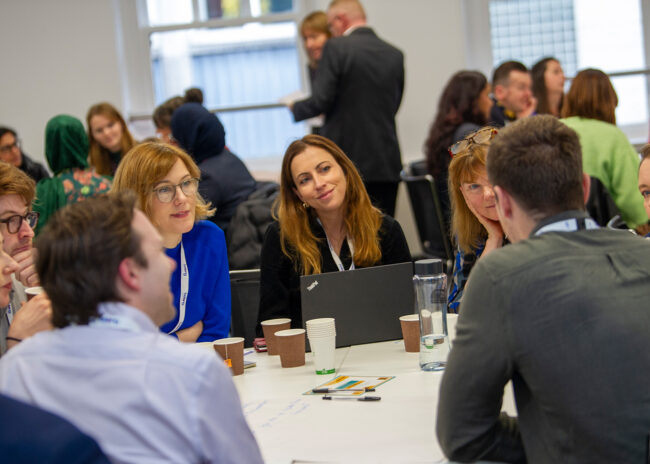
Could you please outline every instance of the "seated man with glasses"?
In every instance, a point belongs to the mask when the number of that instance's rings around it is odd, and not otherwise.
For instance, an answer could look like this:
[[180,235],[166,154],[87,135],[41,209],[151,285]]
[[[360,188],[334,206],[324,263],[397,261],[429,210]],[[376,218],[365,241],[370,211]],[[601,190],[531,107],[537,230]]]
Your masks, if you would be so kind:
[[32,247],[33,230],[38,220],[38,213],[31,211],[31,205],[35,195],[35,183],[29,176],[17,168],[7,163],[0,163],[0,233],[4,240],[3,248],[19,265],[12,279],[12,291],[9,306],[0,309],[0,355],[24,339],[39,331],[51,329],[51,304],[45,295],[38,295],[26,303],[25,287],[39,286],[39,279],[34,267],[34,251]]
[[8,127],[0,126],[0,160],[13,165],[17,167],[24,172],[36,182],[42,179],[51,177],[46,168],[40,163],[34,161],[23,152],[22,152],[20,140],[18,138],[16,131]]

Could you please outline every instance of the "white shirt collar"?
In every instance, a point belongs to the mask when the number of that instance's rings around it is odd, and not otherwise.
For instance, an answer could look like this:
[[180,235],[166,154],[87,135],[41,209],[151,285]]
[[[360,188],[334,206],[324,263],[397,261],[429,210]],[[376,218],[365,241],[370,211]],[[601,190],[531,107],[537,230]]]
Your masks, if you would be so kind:
[[139,309],[122,302],[105,302],[99,304],[98,311],[101,316],[111,316],[124,317],[130,319],[142,332],[158,332],[159,328],[155,325],[149,316]]

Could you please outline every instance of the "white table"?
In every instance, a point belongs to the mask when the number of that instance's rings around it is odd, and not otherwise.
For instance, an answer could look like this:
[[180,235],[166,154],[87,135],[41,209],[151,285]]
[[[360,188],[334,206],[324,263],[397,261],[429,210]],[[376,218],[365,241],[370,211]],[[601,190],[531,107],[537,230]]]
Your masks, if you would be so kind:
[[[405,353],[402,340],[339,348],[336,353],[337,375],[353,375],[396,376],[393,380],[381,385],[373,395],[382,396],[379,402],[326,401],[317,395],[302,395],[307,391],[335,377],[315,375],[311,354],[306,353],[306,366],[282,369],[279,357],[263,353],[247,355],[247,359],[255,359],[257,366],[246,370],[244,374],[233,378],[248,422],[255,435],[266,463],[288,464],[294,461],[353,463],[425,463],[446,462],[438,445],[435,433],[435,418],[441,372],[423,372],[419,369],[417,353]],[[514,415],[515,409],[510,388],[506,388],[505,410]]]

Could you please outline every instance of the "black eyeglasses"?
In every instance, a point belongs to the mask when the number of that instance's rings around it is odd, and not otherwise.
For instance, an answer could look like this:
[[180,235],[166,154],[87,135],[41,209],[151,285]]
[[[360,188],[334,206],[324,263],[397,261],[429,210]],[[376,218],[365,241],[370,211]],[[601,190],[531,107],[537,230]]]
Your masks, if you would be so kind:
[[10,151],[14,148],[19,148],[20,150],[21,145],[20,140],[16,139],[15,138],[14,142],[8,145],[0,146],[0,153],[6,153]]
[[448,152],[452,157],[468,148],[472,144],[483,144],[489,142],[498,132],[498,130],[492,127],[485,127],[470,134],[463,139],[455,143],[449,147]]
[[185,180],[180,183],[175,185],[171,184],[164,184],[152,190],[157,196],[158,200],[164,203],[168,203],[173,201],[176,195],[177,187],[180,187],[181,191],[187,196],[195,195],[198,189],[199,179],[195,178],[191,178]]
[[14,215],[4,219],[0,220],[0,223],[6,224],[8,232],[11,234],[17,233],[22,225],[23,220],[33,229],[37,225],[39,217],[39,213],[32,211],[27,213],[23,216],[18,215]]

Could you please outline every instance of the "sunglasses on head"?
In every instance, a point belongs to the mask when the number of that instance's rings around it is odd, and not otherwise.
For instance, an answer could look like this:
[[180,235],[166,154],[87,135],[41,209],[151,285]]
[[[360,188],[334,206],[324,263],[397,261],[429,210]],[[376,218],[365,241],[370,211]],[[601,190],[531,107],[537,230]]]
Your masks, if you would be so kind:
[[465,137],[464,139],[455,143],[449,147],[448,151],[451,157],[467,149],[470,145],[474,144],[478,145],[488,143],[498,132],[498,130],[492,127],[485,127],[474,132]]

